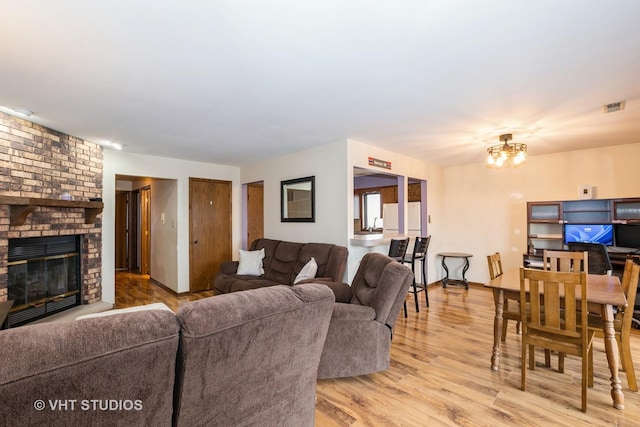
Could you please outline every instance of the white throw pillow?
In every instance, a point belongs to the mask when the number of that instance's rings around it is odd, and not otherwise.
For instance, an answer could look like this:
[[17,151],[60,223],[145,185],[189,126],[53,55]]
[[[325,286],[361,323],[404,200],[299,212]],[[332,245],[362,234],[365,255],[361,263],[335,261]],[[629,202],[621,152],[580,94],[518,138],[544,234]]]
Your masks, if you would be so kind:
[[90,318],[102,317],[134,312],[153,310],[163,310],[173,312],[170,308],[163,303],[152,303],[146,305],[130,307],[122,309],[114,309],[101,312],[97,313],[93,313],[79,316],[74,319],[78,320]]
[[239,264],[237,270],[237,274],[242,275],[250,275],[259,276],[264,274],[263,265],[262,261],[265,256],[264,248],[256,251],[248,251],[240,250],[239,260]]
[[314,257],[311,257],[310,261],[302,268],[294,280],[294,284],[295,284],[301,281],[314,278],[317,272],[318,267]]

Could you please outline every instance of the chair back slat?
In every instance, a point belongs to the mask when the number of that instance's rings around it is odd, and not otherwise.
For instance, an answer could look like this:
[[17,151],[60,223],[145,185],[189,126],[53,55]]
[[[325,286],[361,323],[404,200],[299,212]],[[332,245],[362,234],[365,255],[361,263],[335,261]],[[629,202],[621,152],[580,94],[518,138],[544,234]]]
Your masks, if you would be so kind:
[[388,256],[396,260],[401,262],[403,259],[405,257],[409,242],[409,238],[404,239],[391,239]]
[[588,273],[588,251],[578,252],[564,251],[544,250],[543,255],[543,269],[545,270],[563,272],[584,272]]
[[487,258],[489,269],[489,274],[491,279],[494,279],[499,276],[503,274],[503,269],[502,267],[500,253],[496,252],[495,254],[489,255],[488,254]]
[[416,237],[413,250],[413,254],[412,256],[414,261],[417,259],[421,259],[425,258],[428,248],[430,241],[431,237],[430,235],[426,237]]

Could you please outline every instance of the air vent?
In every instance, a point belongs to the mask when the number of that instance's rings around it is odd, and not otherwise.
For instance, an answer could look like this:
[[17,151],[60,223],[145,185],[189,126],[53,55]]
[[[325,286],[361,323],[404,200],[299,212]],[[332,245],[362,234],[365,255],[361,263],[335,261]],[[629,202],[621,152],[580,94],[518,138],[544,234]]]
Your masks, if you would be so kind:
[[624,110],[625,106],[625,101],[620,101],[615,103],[605,104],[603,107],[605,115],[606,114],[619,111]]

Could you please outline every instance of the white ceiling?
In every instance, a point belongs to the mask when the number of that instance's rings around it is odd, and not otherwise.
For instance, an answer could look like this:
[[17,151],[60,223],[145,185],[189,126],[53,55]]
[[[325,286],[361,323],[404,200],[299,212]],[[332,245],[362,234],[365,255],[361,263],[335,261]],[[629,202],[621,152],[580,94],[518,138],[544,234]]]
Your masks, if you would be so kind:
[[[453,1],[449,0],[199,0],[179,1],[151,0],[0,0],[0,106],[33,110],[30,120],[101,144],[107,140],[123,144],[126,151],[225,164],[239,165],[348,138],[446,166],[484,161],[487,146],[499,143],[498,134],[514,133],[513,142],[527,142],[531,155],[640,142],[640,0]],[[604,115],[603,104],[626,100],[625,111]]]

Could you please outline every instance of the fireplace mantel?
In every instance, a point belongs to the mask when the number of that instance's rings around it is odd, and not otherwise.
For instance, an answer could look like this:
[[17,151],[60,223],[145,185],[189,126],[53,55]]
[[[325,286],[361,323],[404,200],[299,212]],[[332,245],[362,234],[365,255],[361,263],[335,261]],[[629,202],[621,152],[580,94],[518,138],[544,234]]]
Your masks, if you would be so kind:
[[10,226],[17,226],[23,225],[30,213],[40,206],[64,208],[83,208],[85,212],[85,224],[90,224],[95,222],[96,216],[102,212],[104,206],[102,202],[64,200],[44,198],[33,198],[6,196],[0,196],[0,204],[10,206]]

